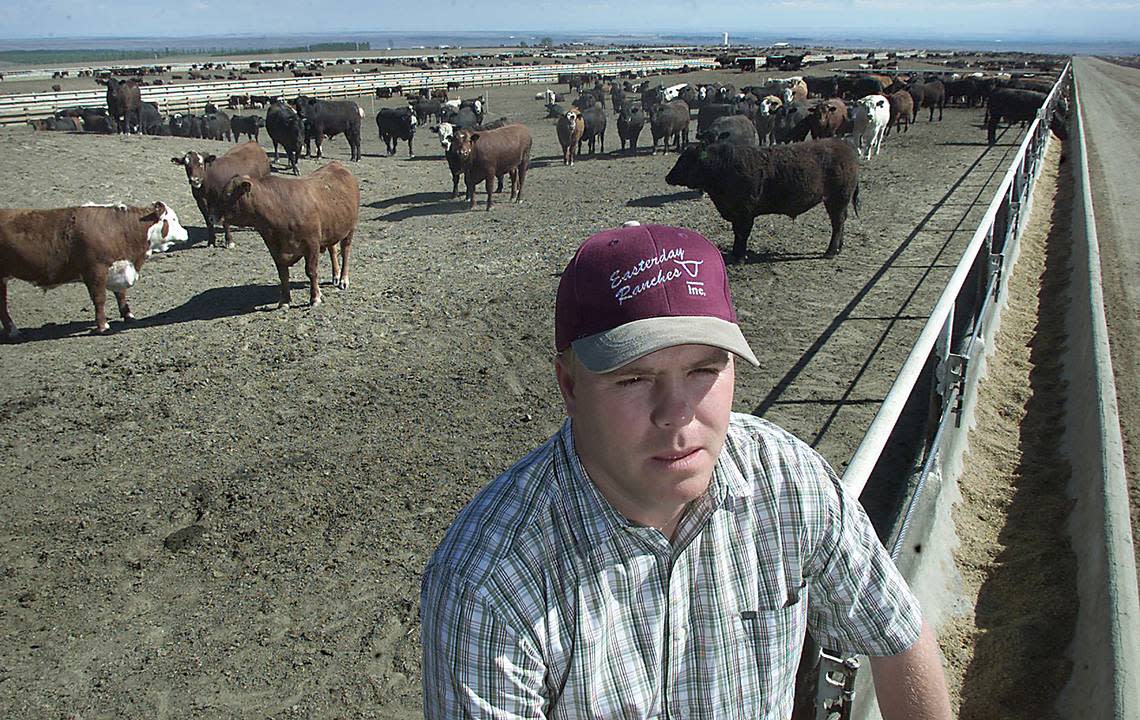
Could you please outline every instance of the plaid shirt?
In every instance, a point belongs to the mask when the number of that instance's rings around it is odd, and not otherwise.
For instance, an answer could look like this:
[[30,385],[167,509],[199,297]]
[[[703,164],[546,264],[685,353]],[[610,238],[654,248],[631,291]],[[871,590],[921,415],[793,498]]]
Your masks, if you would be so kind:
[[815,451],[763,419],[734,413],[707,495],[690,505],[671,544],[658,530],[633,524],[608,505],[587,477],[574,449],[569,419],[553,437],[480,492],[459,515],[425,569],[421,599],[425,717],[432,719],[471,718],[748,718],[787,718],[791,716],[796,668],[807,627],[825,647],[873,655],[898,654],[918,638],[921,621],[918,604],[883,549],[860,505],[844,493],[834,472]]

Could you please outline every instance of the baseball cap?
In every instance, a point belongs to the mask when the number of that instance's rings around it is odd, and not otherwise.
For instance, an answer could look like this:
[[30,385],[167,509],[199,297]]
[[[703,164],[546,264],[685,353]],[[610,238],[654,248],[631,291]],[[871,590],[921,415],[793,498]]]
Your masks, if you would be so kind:
[[601,232],[584,241],[562,274],[556,299],[555,344],[559,353],[571,346],[581,363],[592,373],[607,373],[662,348],[685,344],[701,344],[722,348],[755,365],[760,365],[737,324],[721,252],[711,242],[693,230],[671,226],[630,224]]

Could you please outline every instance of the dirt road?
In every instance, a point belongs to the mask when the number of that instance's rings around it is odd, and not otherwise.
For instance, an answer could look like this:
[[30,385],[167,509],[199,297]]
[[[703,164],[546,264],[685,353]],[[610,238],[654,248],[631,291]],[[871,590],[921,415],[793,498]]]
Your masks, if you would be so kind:
[[[1136,230],[1140,225],[1140,189],[1135,180],[1140,154],[1135,137],[1135,118],[1140,117],[1140,69],[1125,67],[1092,58],[1075,58],[1074,69],[1084,110],[1094,211],[1100,247],[1104,294],[1126,467],[1128,475],[1134,537],[1140,525],[1140,238]],[[1140,569],[1140,554],[1138,550],[1137,564]]]

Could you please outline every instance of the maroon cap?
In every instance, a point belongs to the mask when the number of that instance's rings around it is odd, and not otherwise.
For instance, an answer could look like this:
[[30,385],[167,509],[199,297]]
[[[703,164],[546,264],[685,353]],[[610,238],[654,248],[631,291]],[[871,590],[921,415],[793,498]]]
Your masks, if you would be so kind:
[[661,225],[628,225],[594,234],[582,244],[562,275],[556,300],[556,348],[559,353],[572,346],[581,363],[595,374],[612,371],[656,350],[682,344],[705,344],[725,349],[755,365],[759,364],[738,326],[721,253],[713,244],[693,230]]

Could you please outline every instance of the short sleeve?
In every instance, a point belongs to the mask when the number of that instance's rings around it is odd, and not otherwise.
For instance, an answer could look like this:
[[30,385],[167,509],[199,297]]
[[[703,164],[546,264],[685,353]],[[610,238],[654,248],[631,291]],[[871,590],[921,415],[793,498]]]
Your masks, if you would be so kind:
[[479,592],[445,566],[433,563],[425,572],[421,592],[421,640],[423,651],[424,714],[427,720],[477,719],[526,720],[545,718],[548,703],[543,694],[546,671],[541,655],[528,633],[512,627],[497,616],[493,608]]
[[922,620],[918,602],[878,538],[862,506],[846,492],[833,470],[821,459],[826,469],[826,480],[821,480],[821,501],[825,518],[825,529],[807,567],[810,603],[809,624],[816,638],[823,646],[833,650],[879,656],[899,654],[909,648],[918,638]]

